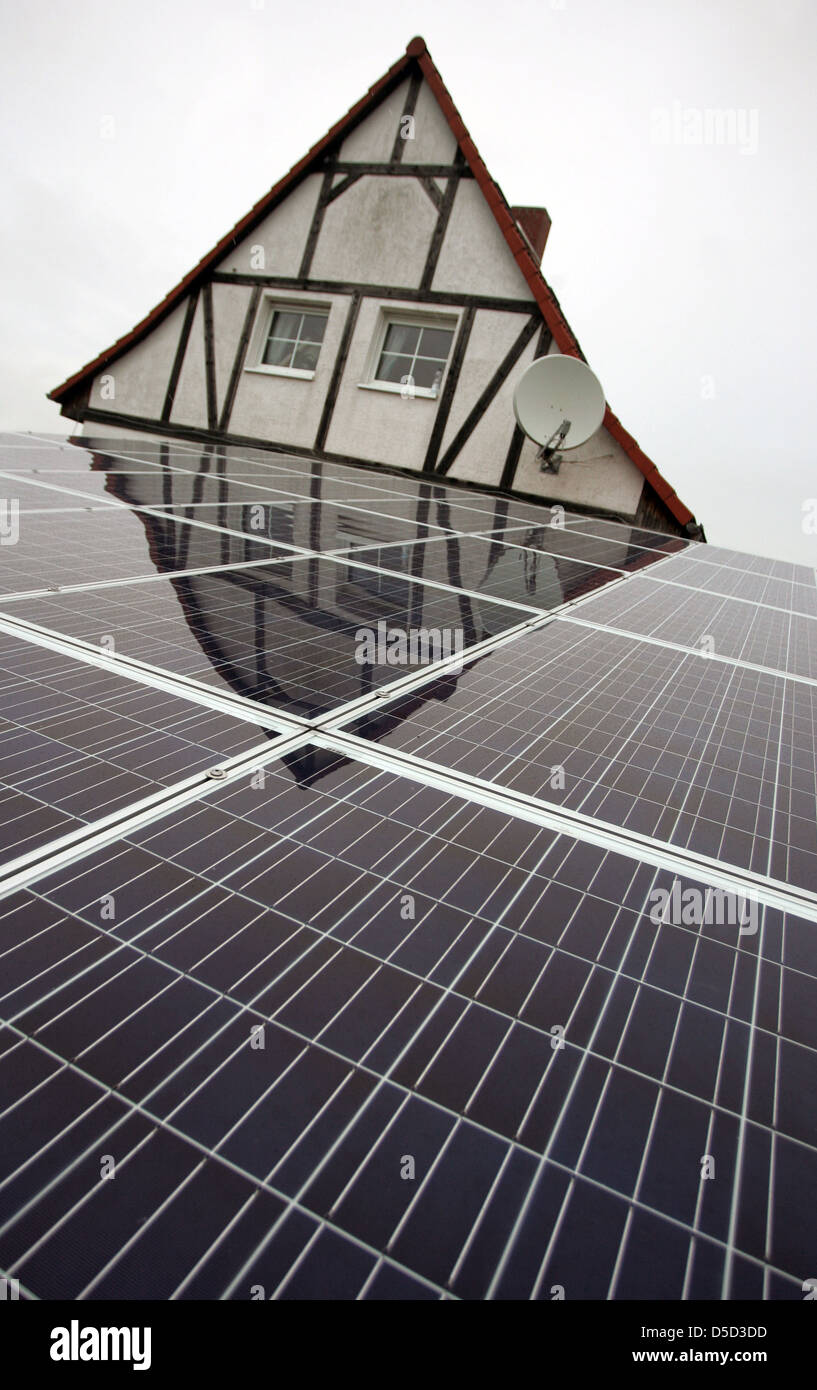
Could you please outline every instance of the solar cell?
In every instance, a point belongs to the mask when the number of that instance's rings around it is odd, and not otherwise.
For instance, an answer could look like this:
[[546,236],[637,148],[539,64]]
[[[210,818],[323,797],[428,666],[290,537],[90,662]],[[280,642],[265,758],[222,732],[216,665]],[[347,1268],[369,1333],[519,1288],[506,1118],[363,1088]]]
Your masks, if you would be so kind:
[[681,537],[638,527],[631,526],[597,517],[578,517],[574,515],[566,518],[566,524],[577,531],[589,533],[599,537],[608,537],[612,539],[626,539],[630,545],[659,550],[669,555],[687,550],[691,544]]
[[[735,1153],[757,1152],[803,1166],[816,1138],[795,1099],[817,1053],[800,1041],[811,1010],[798,1008],[805,962],[780,966],[786,924],[779,917],[753,937],[716,924],[664,930],[644,910],[661,874],[581,845],[353,764],[336,761],[318,787],[304,785],[296,763],[270,766],[265,782],[221,789],[170,827],[158,823],[40,882],[40,916],[27,894],[22,913],[45,925],[38,938],[39,993],[3,1000],[7,1024],[0,1073],[31,1078],[4,1121],[3,1259],[47,1296],[172,1296],[241,1208],[262,1193],[280,1202],[208,1286],[199,1271],[199,1296],[248,1297],[251,1284],[273,1280],[269,1294],[296,1280],[300,1254],[319,1227],[335,1240],[338,1285],[354,1298],[377,1261],[462,1297],[547,1297],[554,1281],[578,1297],[606,1297],[619,1280],[637,1279],[644,1240],[669,1242],[677,1252],[660,1273],[665,1297],[681,1297],[698,1248],[731,1272],[737,1255],[792,1288],[810,1246],[811,1227],[790,1222],[777,1259],[768,1259],[752,1224],[743,1242],[730,1237],[731,1198],[741,1222],[753,1211],[759,1174],[744,1182],[734,1171]],[[101,1150],[131,1167],[125,1211],[101,1196],[95,1159]],[[699,1155],[712,1149],[731,1175],[727,1191],[700,1202]],[[27,1145],[47,1155],[47,1196],[15,1162]],[[188,1182],[214,1194],[214,1226],[190,1221]],[[77,1229],[101,1227],[81,1264],[69,1257]],[[599,1257],[590,1262],[578,1232],[594,1223]],[[169,1238],[175,1255],[154,1275],[151,1256]],[[117,906],[113,922],[98,920],[101,887]],[[790,1001],[782,1026],[776,1018],[780,990]],[[752,1085],[743,1096],[749,1047],[753,1049]],[[532,1210],[551,1213],[548,1227],[533,1225]],[[400,916],[406,893],[414,898],[414,916]],[[282,1239],[296,1217],[299,1240]],[[400,1179],[407,1154],[416,1177]]]
[[762,556],[744,553],[708,544],[704,546],[695,546],[690,553],[694,560],[733,568],[747,574],[796,582],[812,586],[815,581],[815,571],[806,566]]
[[812,618],[782,610],[747,604],[705,593],[674,589],[670,597],[640,575],[633,577],[626,587],[597,597],[585,606],[582,616],[587,620],[638,635],[648,635],[677,642],[700,651],[706,656],[722,655],[813,679],[817,649],[817,622]]
[[0,473],[0,493],[5,501],[15,503],[22,512],[71,509],[82,510],[112,502],[110,494],[106,488],[104,478],[97,474],[69,474],[63,471],[47,474]]
[[662,557],[659,552],[630,544],[625,536],[617,540],[591,535],[548,522],[521,527],[514,521],[487,534],[508,544],[561,557],[567,561],[580,561],[604,569],[612,569],[620,573],[641,569],[657,563]]
[[263,742],[264,729],[116,675],[111,670],[87,665],[0,633],[0,819],[3,828],[0,861],[3,865],[83,824],[119,810],[155,790]]
[[670,558],[655,576],[663,581],[681,583],[700,591],[767,605],[781,610],[817,616],[817,582],[813,579],[809,584],[799,580],[755,575],[733,566],[717,565],[700,557],[700,551]]
[[251,536],[262,534],[281,543],[319,550],[340,550],[399,542],[409,543],[426,537],[450,534],[417,518],[415,504],[384,503],[378,498],[365,506],[286,500],[277,494],[257,493],[243,502],[209,503],[163,508],[172,515],[206,521]]
[[207,567],[266,560],[289,552],[257,533],[240,537],[198,526],[167,516],[154,516],[111,505],[99,511],[75,510],[21,514],[16,527],[18,542],[4,546],[0,584],[4,595],[91,583],[101,583],[199,567]]
[[[20,437],[4,442],[1,467],[37,460],[19,495],[48,494],[3,552],[10,600],[0,615],[0,776],[8,818],[0,890],[0,1267],[26,1297],[84,1299],[553,1299],[801,1299],[817,1236],[817,1126],[809,1099],[817,1079],[817,789],[811,572],[592,518],[563,518],[545,507],[337,464],[151,440],[85,441],[78,448]],[[410,635],[420,629],[462,634],[464,651],[427,648],[418,662],[390,661],[382,643],[359,660],[360,632]],[[97,491],[120,504],[84,511],[85,468]],[[247,508],[263,497],[263,539],[249,535]],[[24,597],[55,584],[85,587]],[[122,1180],[99,1181],[103,1160]]]
[[494,598],[547,610],[558,607],[619,577],[619,572],[608,567],[593,565],[558,553],[552,554],[538,548],[508,545],[498,538],[453,535],[443,542],[380,547],[375,558],[368,551],[359,558],[389,570],[398,569]]
[[[408,666],[421,666],[436,654],[465,650],[527,619],[526,611],[421,582],[408,572],[403,576],[346,561],[299,556],[286,563],[163,580],[143,586],[109,585],[102,589],[18,600],[8,611],[11,616],[95,646],[106,635],[119,653],[282,710],[310,717],[335,709],[405,675]],[[225,540],[231,548],[233,537],[190,527],[187,547],[176,563],[183,568],[213,560]],[[407,662],[388,660],[387,641],[392,633],[404,636]],[[431,634],[409,647],[411,633]],[[390,650],[400,658],[396,642]]]
[[782,679],[732,665],[721,665],[660,647],[635,644],[619,636],[560,622],[526,635],[465,671],[443,701],[416,707],[407,696],[349,722],[354,733],[448,769],[597,817],[616,825],[709,855],[727,864],[766,873],[811,889],[817,882],[817,850],[814,757],[814,686],[798,685],[795,707]]

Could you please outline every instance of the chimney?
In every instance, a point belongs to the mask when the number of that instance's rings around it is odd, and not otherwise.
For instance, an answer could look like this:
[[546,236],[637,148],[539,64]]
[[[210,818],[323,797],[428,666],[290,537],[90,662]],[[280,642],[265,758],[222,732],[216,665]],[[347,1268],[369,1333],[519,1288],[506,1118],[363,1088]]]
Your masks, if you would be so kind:
[[526,207],[514,206],[509,210],[529,242],[537,260],[541,262],[551,224],[551,220],[545,208],[536,207]]

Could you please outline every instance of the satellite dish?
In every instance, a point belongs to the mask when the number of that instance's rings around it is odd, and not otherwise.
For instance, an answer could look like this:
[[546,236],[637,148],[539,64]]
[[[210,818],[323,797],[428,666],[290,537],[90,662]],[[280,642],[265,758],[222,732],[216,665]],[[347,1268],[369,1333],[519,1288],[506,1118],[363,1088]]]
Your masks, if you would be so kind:
[[542,448],[538,454],[543,472],[558,472],[561,456],[556,451],[561,448],[572,449],[582,444],[596,432],[602,423],[606,406],[603,390],[596,376],[581,359],[565,355],[553,354],[536,359],[523,372],[516,385],[513,397],[514,414],[521,429]]

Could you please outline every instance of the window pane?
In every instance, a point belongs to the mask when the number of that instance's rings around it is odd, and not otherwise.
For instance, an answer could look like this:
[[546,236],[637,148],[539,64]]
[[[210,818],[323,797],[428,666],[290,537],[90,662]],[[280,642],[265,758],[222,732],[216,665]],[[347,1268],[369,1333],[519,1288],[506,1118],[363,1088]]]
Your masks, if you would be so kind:
[[316,314],[305,314],[301,331],[301,340],[321,345],[323,338],[328,316]]
[[376,379],[400,384],[401,377],[411,375],[412,358],[408,356],[399,356],[395,354],[383,352],[376,374]]
[[416,386],[423,389],[430,389],[434,384],[435,380],[441,379],[444,363],[433,359],[416,358],[414,368],[414,377]]
[[425,327],[422,331],[422,338],[417,351],[422,356],[447,360],[453,336],[453,331]]
[[421,329],[415,325],[392,323],[388,328],[384,342],[384,353],[406,353],[411,354],[415,352]]
[[320,345],[311,343],[301,343],[295,353],[292,365],[295,369],[303,370],[314,371],[317,363],[320,350]]
[[270,337],[297,338],[302,315],[298,312],[278,310],[274,313],[270,331]]
[[263,363],[269,365],[287,367],[291,365],[291,360],[294,343],[289,340],[270,337],[263,358]]

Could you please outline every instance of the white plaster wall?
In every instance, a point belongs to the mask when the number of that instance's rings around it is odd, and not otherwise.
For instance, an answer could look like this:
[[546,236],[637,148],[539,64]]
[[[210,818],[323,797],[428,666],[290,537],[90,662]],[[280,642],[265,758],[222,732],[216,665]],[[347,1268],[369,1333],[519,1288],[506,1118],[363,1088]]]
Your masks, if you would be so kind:
[[566,505],[571,502],[618,512],[628,516],[635,515],[644,482],[644,476],[608,432],[603,427],[583,445],[563,457],[558,475],[540,473],[535,457],[537,446],[530,441],[525,442],[516,473],[515,486],[518,490],[544,496]]
[[[207,428],[207,418],[203,300],[200,292],[175,394],[171,417],[171,422]],[[146,345],[150,344],[153,338],[147,338]],[[156,419],[160,412],[156,411]]]
[[496,486],[500,483],[502,472],[516,421],[512,401],[514,388],[519,375],[534,358],[536,339],[535,334],[516,366],[506,379],[464,446],[451,468],[449,476]]
[[386,162],[390,160],[395,137],[399,129],[400,118],[404,111],[410,81],[406,78],[343,142],[338,156],[341,161]]
[[264,313],[264,296],[260,300],[258,315],[251,334],[250,347],[239,383],[230,422],[230,432],[305,447],[313,445],[329,386],[350,302],[349,296],[294,292],[288,290],[271,294],[289,302],[321,303],[330,308],[329,317],[314,379],[293,378],[248,370],[253,364],[255,342],[259,319]]
[[428,308],[409,301],[386,301],[363,299],[335,407],[326,446],[327,450],[400,467],[418,469],[422,467],[439,400],[418,396],[412,399],[403,399],[400,394],[360,388],[359,383],[365,380],[365,372],[373,339],[377,330],[381,310]]
[[[343,161],[384,162],[390,159],[408,96],[409,84],[407,79],[342,143],[339,157]],[[451,163],[456,150],[456,140],[428,84],[424,80],[419,88],[414,114],[415,121],[414,139],[406,142],[402,158],[409,163]]]
[[311,278],[410,287],[419,285],[438,213],[428,196],[415,179],[389,176],[364,176],[326,207],[312,265]]
[[224,403],[247,308],[251,297],[251,287],[212,284],[214,350],[217,406],[219,417]]
[[[493,376],[501,361],[513,344],[527,321],[527,314],[484,310],[478,310],[475,316],[444,436],[440,453],[444,453],[462,423]],[[512,415],[510,421],[502,420],[509,441],[514,421]],[[522,361],[530,360],[534,348],[530,347]],[[485,415],[491,414],[495,409],[492,403]],[[520,371],[517,366],[514,376]]]
[[533,296],[475,179],[465,178],[460,181],[439,258],[432,286],[434,290],[508,297],[533,300]]
[[[170,314],[151,334],[98,374],[94,380],[90,396],[90,406],[100,409],[155,418],[161,415],[179,336],[187,305],[186,301]],[[101,392],[101,378],[113,375],[115,395],[114,400],[103,398]]]
[[[322,183],[321,174],[313,174],[306,177],[267,217],[218,263],[217,270],[224,272],[254,273],[287,276],[298,276],[303,252]],[[251,248],[257,245],[264,247],[264,267],[251,264]]]
[[407,141],[402,158],[409,163],[452,163],[456,152],[457,142],[428,84],[424,80],[419,88],[415,110],[415,137],[413,141]]

